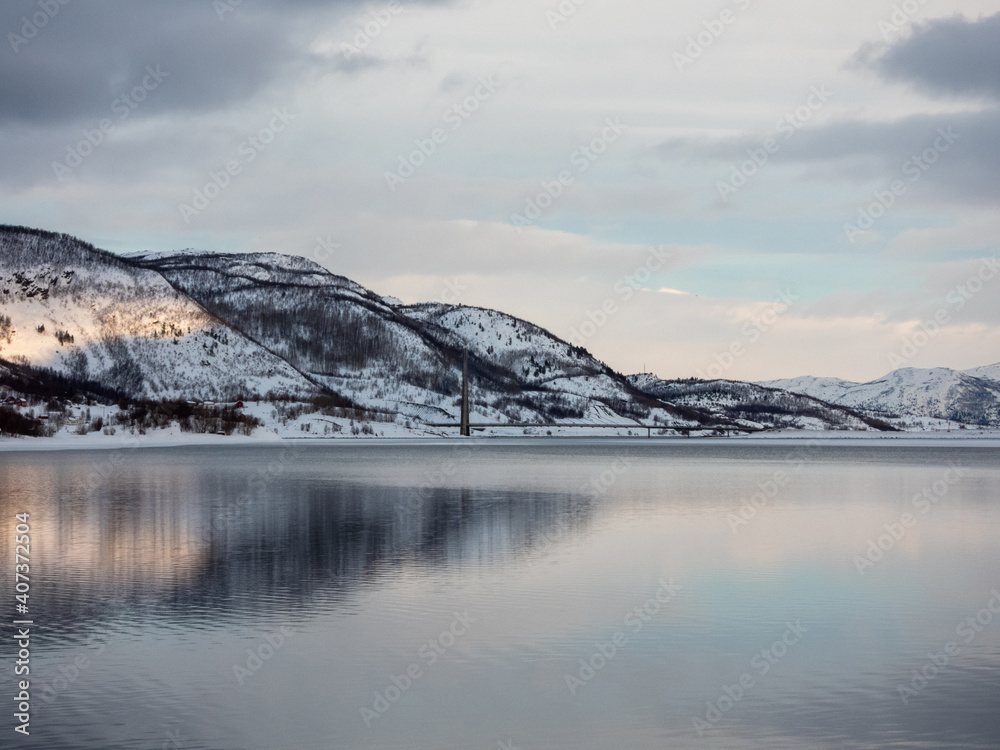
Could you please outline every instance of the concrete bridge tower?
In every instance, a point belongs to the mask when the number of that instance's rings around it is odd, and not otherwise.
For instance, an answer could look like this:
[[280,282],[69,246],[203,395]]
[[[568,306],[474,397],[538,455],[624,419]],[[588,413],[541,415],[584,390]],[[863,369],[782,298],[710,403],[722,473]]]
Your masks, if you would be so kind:
[[460,432],[460,436],[471,436],[469,399],[468,382],[468,353],[465,349],[463,356],[463,371],[462,382],[461,405]]

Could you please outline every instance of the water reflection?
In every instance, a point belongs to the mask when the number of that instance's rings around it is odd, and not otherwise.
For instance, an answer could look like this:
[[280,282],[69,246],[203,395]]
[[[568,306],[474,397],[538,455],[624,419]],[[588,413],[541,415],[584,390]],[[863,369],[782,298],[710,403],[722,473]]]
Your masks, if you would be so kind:
[[[466,565],[497,565],[581,533],[592,514],[592,499],[585,495],[547,491],[529,493],[468,485],[457,470],[437,477],[457,486],[398,485],[399,466],[371,467],[371,479],[363,482],[329,463],[329,456],[301,448],[283,462],[239,450],[208,471],[201,457],[183,451],[133,456],[97,486],[82,480],[93,467],[95,455],[79,452],[58,458],[27,456],[27,466],[5,460],[0,466],[0,483],[22,490],[4,496],[5,542],[13,538],[12,509],[27,501],[32,509],[36,566],[44,578],[45,596],[38,598],[38,613],[66,624],[149,600],[173,605],[159,614],[173,619],[212,603],[213,619],[267,616],[272,609],[284,616],[290,608],[342,601],[352,591],[386,577]],[[255,469],[261,463],[273,465],[270,472]]]
[[[965,617],[981,612],[1000,583],[1000,462],[992,449],[826,448],[809,452],[776,446],[693,446],[639,441],[518,445],[266,448],[142,451],[110,464],[106,453],[0,455],[1,552],[10,560],[14,511],[32,512],[33,616],[39,624],[36,679],[56,695],[37,707],[39,743],[48,748],[161,747],[166,732],[181,728],[186,748],[490,748],[509,738],[522,747],[1000,747],[995,698],[1000,676],[1000,616],[980,630],[919,693],[901,701],[899,687],[943,649]],[[233,667],[284,623],[296,632],[246,684],[235,681]],[[415,663],[423,670],[415,683],[369,726],[359,714]],[[419,654],[447,628],[459,612],[475,621],[432,665]],[[958,463],[965,473],[923,514],[912,501]],[[678,596],[634,619],[665,580],[680,586]],[[92,663],[62,689],[56,681],[81,653]],[[802,630],[794,642],[766,656],[792,626]],[[583,682],[569,690],[567,674]]]

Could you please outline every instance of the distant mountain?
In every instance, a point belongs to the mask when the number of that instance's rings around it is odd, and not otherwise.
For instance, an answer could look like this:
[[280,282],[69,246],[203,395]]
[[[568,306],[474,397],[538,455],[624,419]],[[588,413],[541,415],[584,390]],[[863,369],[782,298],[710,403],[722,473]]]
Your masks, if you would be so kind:
[[1000,365],[992,365],[965,372],[944,368],[923,369],[911,368],[899,369],[868,383],[857,383],[831,378],[802,377],[798,378],[766,381],[759,385],[791,391],[882,417],[925,417],[986,426],[1000,426],[1000,380],[996,378]]
[[746,382],[723,380],[662,380],[651,374],[631,375],[630,380],[637,388],[654,397],[674,403],[711,410],[743,426],[764,429],[802,429],[815,430],[830,429],[863,430],[873,429],[886,431],[894,429],[888,423],[843,406],[835,405],[814,397]]
[[812,397],[828,403],[838,403],[847,391],[860,384],[854,382],[832,377],[823,377],[803,376],[797,378],[783,379],[757,382],[757,385],[784,390]]
[[966,370],[965,369],[964,374],[976,377],[1000,382],[1000,363],[996,363],[994,364]]

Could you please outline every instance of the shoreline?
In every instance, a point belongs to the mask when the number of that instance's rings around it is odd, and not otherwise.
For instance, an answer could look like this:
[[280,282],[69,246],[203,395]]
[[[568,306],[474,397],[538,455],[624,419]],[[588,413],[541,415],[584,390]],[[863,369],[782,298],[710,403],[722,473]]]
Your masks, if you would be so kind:
[[0,453],[19,453],[85,450],[116,451],[194,447],[223,447],[339,446],[381,446],[473,444],[509,445],[542,444],[625,444],[641,446],[664,445],[720,446],[729,445],[787,446],[808,443],[844,447],[861,447],[876,444],[880,447],[961,447],[1000,448],[1000,431],[902,432],[892,433],[870,432],[791,431],[722,437],[715,436],[693,437],[672,436],[562,435],[475,435],[467,439],[454,435],[421,435],[393,437],[365,436],[317,437],[282,437],[270,431],[259,430],[250,436],[182,433],[163,429],[143,436],[91,436],[59,435],[52,437],[0,437]]

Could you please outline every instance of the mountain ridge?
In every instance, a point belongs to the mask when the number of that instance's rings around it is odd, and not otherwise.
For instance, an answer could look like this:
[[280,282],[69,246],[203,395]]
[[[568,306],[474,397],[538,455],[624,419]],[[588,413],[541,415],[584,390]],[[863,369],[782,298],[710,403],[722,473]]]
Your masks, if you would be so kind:
[[941,419],[953,422],[992,425],[1000,424],[1000,363],[962,371],[944,367],[930,368],[900,368],[872,381],[861,383],[833,378],[804,377],[763,381],[758,384],[823,399],[831,403],[886,416]]
[[[46,393],[71,383],[92,397],[155,401],[297,403],[297,408],[259,409],[261,418],[339,434],[357,418],[412,428],[458,421],[462,355],[468,353],[473,423],[488,425],[596,425],[650,428],[665,432],[795,429],[892,430],[915,418],[1000,426],[1000,382],[989,377],[1000,373],[1000,363],[961,373],[946,369],[889,373],[878,393],[857,391],[864,385],[834,378],[801,378],[750,384],[737,381],[662,380],[651,374],[627,376],[542,327],[499,310],[431,302],[410,304],[379,294],[308,259],[271,252],[227,253],[199,250],[114,254],[67,235],[22,227],[0,225],[0,386],[19,394],[33,381]],[[922,388],[936,397],[915,397]]]

